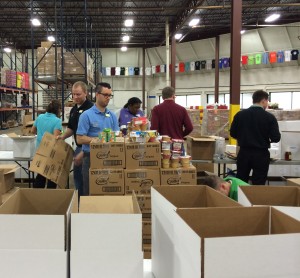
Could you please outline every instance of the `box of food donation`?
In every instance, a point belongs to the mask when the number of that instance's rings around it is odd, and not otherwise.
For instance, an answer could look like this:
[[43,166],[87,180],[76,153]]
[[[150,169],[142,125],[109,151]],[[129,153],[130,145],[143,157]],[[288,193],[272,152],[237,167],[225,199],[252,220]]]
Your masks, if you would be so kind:
[[89,175],[90,191],[90,195],[124,195],[124,171],[125,170],[121,169],[111,168],[113,169],[90,169]]
[[40,174],[50,180],[57,184],[59,187],[64,188],[67,184],[71,167],[73,160],[73,155],[74,151],[71,146],[62,140],[57,140],[53,134],[46,132],[43,137],[41,142],[34,156],[29,169],[31,171]]
[[176,217],[172,218],[174,226],[174,253],[176,254],[173,275],[164,277],[178,278],[183,277],[195,278],[204,277],[232,278],[249,277],[299,277],[300,271],[298,264],[300,260],[300,222],[272,207],[228,207],[224,208],[211,208],[177,209]]
[[125,169],[124,171],[125,181],[124,179],[125,187],[125,194],[127,194],[131,195],[133,191],[137,194],[150,194],[151,186],[158,185],[160,185],[160,174],[158,169],[148,169],[144,168],[146,169]]
[[238,188],[238,202],[244,206],[259,206],[263,205],[272,206],[281,211],[299,220],[300,222],[300,188],[297,186],[250,186],[246,188],[243,186]]
[[28,136],[24,136],[18,135],[14,133],[9,133],[11,134],[7,134],[13,141],[14,146],[13,151],[13,157],[16,158],[31,158],[34,156],[36,141],[36,135]]
[[72,214],[71,229],[71,246],[70,267],[73,278],[85,277],[94,278],[103,277],[118,278],[122,277],[127,278],[139,278],[143,277],[142,227],[142,217],[135,195],[130,196],[89,196],[81,197],[79,213]]
[[187,154],[191,155],[193,160],[213,160],[213,157],[215,152],[216,142],[216,138],[212,136],[203,136],[195,137],[187,136]]
[[19,189],[4,202],[0,208],[0,259],[1,277],[28,277],[37,278],[44,277],[51,278],[56,277],[61,278],[65,278],[69,277],[69,253],[70,249],[69,240],[69,227],[71,211],[78,211],[78,197],[76,191],[72,190],[30,189]]
[[160,184],[163,185],[196,185],[197,183],[197,175],[196,168],[192,165],[188,167],[190,168],[176,168],[172,169],[172,168],[167,169],[161,168],[160,171],[160,177],[161,179]]
[[126,141],[125,145],[126,159],[126,168],[128,169],[151,168],[157,169],[161,167],[161,146],[160,142],[140,143],[127,143]]
[[5,193],[7,192],[14,187],[15,183],[15,172],[20,168],[15,164],[1,164],[0,167],[0,185],[1,183],[0,191],[0,195]]
[[90,168],[96,168],[94,169],[105,168],[125,168],[125,155],[124,142],[124,138],[116,138],[117,142],[110,142],[102,143],[97,140],[92,141],[90,145]]
[[171,278],[178,277],[190,277],[187,275],[176,276],[175,271],[176,259],[177,255],[174,249],[174,239],[175,233],[174,218],[176,218],[176,208],[194,208],[199,207],[203,208],[210,207],[241,207],[241,205],[222,194],[207,186],[201,185],[195,186],[183,185],[185,186],[177,185],[173,186],[166,186],[152,187],[151,191],[152,223],[152,268],[153,274],[157,277]]

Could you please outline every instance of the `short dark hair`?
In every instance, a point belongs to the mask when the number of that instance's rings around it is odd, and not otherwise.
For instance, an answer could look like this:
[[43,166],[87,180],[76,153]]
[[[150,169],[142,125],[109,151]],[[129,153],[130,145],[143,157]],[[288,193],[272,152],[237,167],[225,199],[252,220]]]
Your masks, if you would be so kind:
[[171,98],[175,93],[175,89],[172,87],[168,87],[170,86],[163,88],[162,93],[162,98],[165,99]]
[[49,103],[47,107],[46,112],[55,114],[58,117],[60,117],[60,111],[62,107],[61,102],[58,100],[55,99],[53,100]]
[[139,98],[135,97],[131,97],[133,98],[128,99],[128,101],[124,106],[124,108],[128,108],[126,107],[136,104],[141,104],[142,102]]
[[108,83],[104,82],[100,82],[99,84],[98,82],[95,88],[95,92],[97,93],[102,92],[103,87],[106,88],[111,89],[111,85]]
[[224,180],[218,176],[214,175],[208,175],[210,176],[206,176],[198,177],[197,180],[197,184],[202,185],[206,185],[216,190],[218,190],[219,189],[221,184],[225,181]]
[[268,100],[269,96],[268,93],[262,90],[258,90],[254,92],[252,96],[253,104],[256,103],[258,103],[265,99],[266,100]]

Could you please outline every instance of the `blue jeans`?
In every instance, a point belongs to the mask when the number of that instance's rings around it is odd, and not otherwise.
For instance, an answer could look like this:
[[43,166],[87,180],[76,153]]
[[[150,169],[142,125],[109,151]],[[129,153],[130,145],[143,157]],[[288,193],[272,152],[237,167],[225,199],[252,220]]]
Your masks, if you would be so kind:
[[90,159],[90,153],[84,153],[83,160],[82,168],[83,186],[83,192],[82,196],[88,196],[89,194],[89,177]]
[[[82,164],[77,166],[77,165],[74,164],[73,167],[73,174],[75,187],[78,191],[78,196],[82,196],[83,194],[83,181],[82,168]],[[82,149],[82,148],[77,146],[74,153],[74,157],[80,153]]]

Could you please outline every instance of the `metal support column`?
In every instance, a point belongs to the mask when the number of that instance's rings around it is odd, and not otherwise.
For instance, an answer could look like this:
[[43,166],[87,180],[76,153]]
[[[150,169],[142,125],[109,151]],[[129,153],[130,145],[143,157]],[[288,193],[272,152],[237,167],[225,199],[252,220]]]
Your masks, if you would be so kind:
[[214,102],[217,103],[219,102],[219,58],[220,42],[220,38],[218,35],[215,39],[215,83]]
[[142,108],[145,113],[145,103],[146,97],[145,82],[146,78],[145,73],[145,63],[146,65],[145,61],[146,57],[145,51],[146,51],[145,47],[143,47],[143,53],[142,68],[142,72],[143,70],[142,75]]
[[[230,77],[230,113],[229,118],[230,124],[232,121],[234,116],[240,109],[240,85],[241,71],[240,67],[241,47],[241,38],[242,14],[242,0],[231,0],[231,7],[232,5],[231,12],[231,54]],[[230,144],[234,144],[235,142],[234,138],[230,138]]]
[[[32,73],[32,104],[33,116],[33,120],[35,120],[35,82],[34,78],[35,74],[34,69],[34,39],[33,26],[31,22],[31,53]],[[33,19],[33,0],[31,0],[30,4],[31,6],[31,19]]]
[[172,36],[171,51],[171,86],[175,89],[176,84],[175,81],[175,72],[176,56],[176,42],[175,35]]

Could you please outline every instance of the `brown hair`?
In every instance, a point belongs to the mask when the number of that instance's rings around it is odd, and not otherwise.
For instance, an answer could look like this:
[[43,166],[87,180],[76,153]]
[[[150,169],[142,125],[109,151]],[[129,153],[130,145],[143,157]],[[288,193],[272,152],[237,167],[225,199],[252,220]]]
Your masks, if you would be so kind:
[[171,98],[174,94],[175,96],[175,89],[172,87],[165,87],[164,89],[163,87],[162,94],[162,98],[165,99]]
[[58,117],[60,117],[60,111],[62,107],[61,102],[58,100],[55,99],[53,100],[49,103],[47,107],[46,112],[55,114]]

